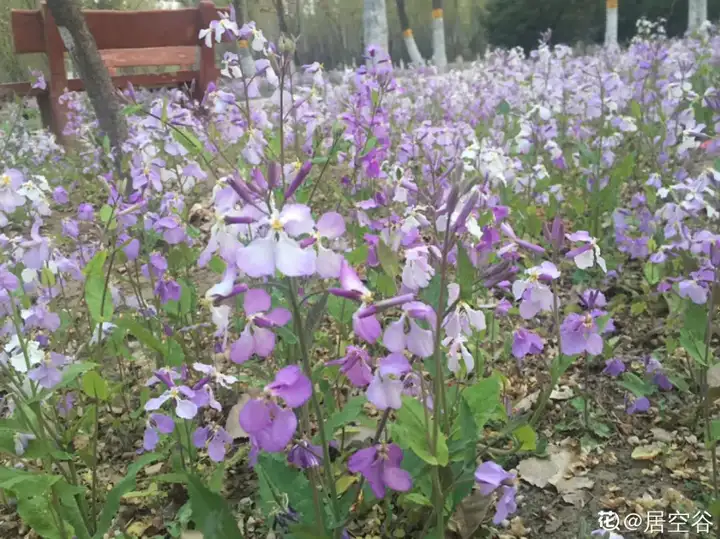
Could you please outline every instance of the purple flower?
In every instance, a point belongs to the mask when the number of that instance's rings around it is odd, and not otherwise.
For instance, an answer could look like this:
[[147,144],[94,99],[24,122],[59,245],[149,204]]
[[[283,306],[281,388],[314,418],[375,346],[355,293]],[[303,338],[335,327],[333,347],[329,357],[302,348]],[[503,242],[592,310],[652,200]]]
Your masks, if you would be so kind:
[[166,280],[162,279],[156,283],[155,289],[155,293],[160,299],[161,304],[165,305],[170,301],[179,301],[181,297],[182,291],[181,285],[174,280],[170,279]]
[[379,365],[371,382],[367,389],[367,399],[380,410],[384,410],[388,408],[397,409],[401,408],[402,404],[401,396],[404,388],[404,384],[401,377],[412,370],[410,364],[403,354],[399,353],[393,353],[380,360]]
[[603,347],[603,340],[599,333],[599,329],[594,317],[590,313],[585,314],[571,313],[565,319],[562,324],[560,329],[561,335],[561,349],[563,354],[571,356],[586,352],[591,355],[598,355],[602,353]]
[[521,360],[527,355],[536,354],[542,352],[544,345],[543,339],[535,333],[524,328],[520,328],[513,333],[512,353],[517,360]]
[[348,470],[352,473],[361,473],[368,482],[373,492],[378,499],[384,499],[386,488],[401,492],[408,492],[412,486],[412,479],[409,473],[400,467],[403,457],[402,449],[395,444],[379,444],[372,447],[360,450],[351,456],[348,462]]
[[28,372],[28,378],[36,382],[42,387],[49,390],[59,384],[62,380],[62,373],[59,368],[65,365],[67,361],[66,357],[60,354],[54,352],[50,352],[39,366],[33,369]]
[[81,221],[90,221],[94,220],[94,210],[91,204],[84,203],[79,205],[77,212],[78,219]]
[[250,399],[240,412],[239,421],[241,426],[251,438],[251,443],[259,449],[271,452],[281,452],[291,440],[297,428],[297,418],[292,409],[284,409],[271,399]]
[[568,252],[566,256],[573,259],[578,268],[583,269],[591,268],[597,262],[603,271],[607,273],[606,261],[602,258],[600,249],[595,238],[591,237],[587,231],[578,231],[578,232],[566,235],[567,239],[572,242],[581,242],[583,245]]
[[683,280],[678,284],[679,294],[681,298],[689,298],[694,304],[705,304],[708,298],[709,290],[696,280],[692,279],[690,280]]
[[53,194],[53,199],[56,203],[60,205],[66,205],[69,201],[69,197],[67,191],[63,187],[59,186],[54,189]]
[[79,235],[79,229],[77,221],[73,219],[62,219],[62,232],[64,236],[67,236],[72,238],[77,239]]
[[291,320],[291,314],[287,309],[281,308],[271,309],[271,296],[263,289],[251,289],[246,292],[243,299],[247,322],[238,340],[233,343],[231,347],[230,358],[233,362],[241,364],[249,360],[254,353],[263,358],[267,358],[273,351],[275,346],[275,335],[271,328],[285,325]]
[[543,281],[548,281],[559,277],[560,273],[556,266],[550,262],[544,262],[540,265],[525,270],[526,278],[517,280],[513,283],[512,290],[516,300],[521,300],[520,307],[520,313],[523,318],[528,319],[533,317],[541,311],[551,311],[553,307],[553,302],[554,296],[551,290]]
[[223,388],[230,389],[233,384],[237,382],[237,377],[230,375],[226,375],[222,373],[213,366],[197,362],[195,362],[192,366],[194,370],[202,373],[214,381]]
[[364,284],[357,274],[347,262],[343,260],[339,278],[340,282],[341,288],[332,288],[328,291],[337,296],[361,302],[361,307],[353,314],[353,329],[356,335],[370,344],[374,344],[383,332],[380,324],[374,313],[360,317],[359,314],[373,304],[374,297],[372,293]]
[[341,365],[340,372],[344,373],[350,381],[354,387],[366,387],[372,380],[372,360],[367,352],[363,349],[351,345],[347,347],[345,357],[340,359],[329,361],[325,365]]
[[24,176],[18,169],[6,169],[0,176],[0,211],[10,214],[25,203],[25,197],[18,192],[24,181]]
[[650,404],[649,400],[645,397],[641,397],[631,401],[628,405],[626,411],[629,414],[633,414],[637,412],[646,412],[650,409]]
[[[404,313],[399,320],[388,324],[383,335],[383,345],[392,353],[402,353],[406,348],[413,354],[423,358],[428,358],[433,354],[434,344],[433,332],[422,328],[413,319],[413,305],[420,302],[406,303],[403,307]],[[407,320],[409,327],[409,331],[405,334],[405,321]],[[434,319],[434,311],[432,315]]]
[[68,416],[74,405],[75,398],[74,393],[70,392],[61,397],[58,402],[56,407],[59,415],[64,418]]
[[175,425],[174,420],[170,417],[166,415],[157,413],[152,413],[147,420],[143,440],[143,449],[146,451],[153,451],[156,447],[159,441],[159,433],[166,434],[170,434],[173,432]]
[[302,440],[293,446],[288,453],[288,462],[297,467],[303,469],[318,467],[322,464],[323,458],[323,449],[319,446],[311,444],[304,440]]
[[604,370],[602,372],[614,378],[620,375],[626,370],[623,361],[617,358],[613,358],[606,361]]
[[[190,419],[194,418],[197,413],[198,407],[192,400],[195,396],[195,391],[184,385],[176,386],[171,376],[159,370],[155,372],[155,376],[169,388],[163,394],[158,397],[149,399],[146,403],[144,409],[147,411],[153,411],[157,410],[166,402],[171,399],[175,401],[175,411],[179,418]],[[182,399],[183,396],[188,399]]]
[[284,400],[286,405],[292,408],[296,408],[302,406],[310,397],[312,393],[312,383],[297,365],[290,365],[278,371],[273,382],[264,387],[271,395],[278,397]]
[[257,222],[257,226],[268,225],[269,229],[266,236],[257,238],[241,250],[237,259],[238,267],[251,277],[273,276],[277,270],[289,277],[313,275],[316,270],[316,253],[314,249],[303,249],[299,243],[293,238],[305,234],[313,233],[314,224],[309,207],[299,204],[286,204],[279,214],[273,205],[269,216],[264,216]]
[[653,374],[652,382],[662,389],[668,391],[672,389],[673,385],[668,378],[660,362],[655,357],[648,357],[645,361],[646,374]]
[[227,448],[232,442],[232,438],[223,427],[213,427],[207,426],[205,427],[196,429],[192,437],[193,445],[197,448],[207,448],[208,455],[213,462],[222,462],[225,458]]
[[475,478],[478,483],[481,494],[487,496],[499,488],[501,489],[501,495],[497,505],[496,511],[493,521],[496,525],[500,523],[517,510],[515,499],[516,489],[514,486],[515,475],[505,471],[502,467],[492,461],[485,461],[476,469]]
[[10,292],[15,291],[19,286],[20,282],[18,278],[4,267],[0,267],[0,289],[6,290]]
[[31,87],[34,89],[38,89],[43,90],[47,89],[47,84],[44,75],[41,71],[35,70],[31,70],[31,74],[34,78],[33,82]]
[[171,215],[157,220],[153,225],[153,229],[162,234],[163,238],[168,244],[173,245],[181,243],[186,239],[185,229],[177,216]]

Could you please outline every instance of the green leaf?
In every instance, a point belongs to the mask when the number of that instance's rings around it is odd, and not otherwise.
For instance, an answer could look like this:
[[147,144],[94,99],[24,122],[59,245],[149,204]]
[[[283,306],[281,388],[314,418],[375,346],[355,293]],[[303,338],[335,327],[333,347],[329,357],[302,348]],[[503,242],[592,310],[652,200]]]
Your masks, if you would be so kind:
[[420,493],[412,492],[404,496],[405,500],[413,503],[418,505],[432,507],[433,505],[429,498]]
[[45,539],[61,539],[60,531],[54,521],[51,510],[48,496],[35,496],[31,497],[22,497],[18,499],[17,507],[17,511],[22,521],[32,529],[36,533]]
[[501,387],[499,375],[495,374],[492,376],[481,380],[465,390],[463,396],[471,410],[478,429],[482,429],[489,420],[498,415],[504,416],[504,407],[500,397]]
[[651,262],[647,262],[644,267],[643,273],[649,285],[653,286],[660,282],[662,275],[662,266],[655,264]]
[[192,518],[198,526],[198,530],[202,533],[204,539],[241,539],[242,535],[233,514],[224,497],[208,489],[196,475],[188,474],[187,478],[190,501],[192,509]]
[[375,285],[377,292],[384,296],[389,297],[393,296],[397,293],[397,289],[395,279],[389,275],[384,273],[378,275]]
[[199,155],[204,153],[204,147],[201,142],[190,129],[182,127],[177,127],[172,130],[173,138],[193,155]]
[[357,307],[349,300],[336,296],[332,295],[328,297],[327,304],[327,310],[331,317],[337,322],[342,325],[347,325],[351,323],[353,314]]
[[396,253],[381,239],[378,243],[377,248],[379,262],[383,270],[386,274],[394,279],[400,273],[400,264]]
[[25,497],[43,494],[47,492],[53,485],[63,478],[58,475],[51,475],[43,473],[30,472],[25,470],[8,467],[0,468],[0,489],[12,491],[18,497]]
[[298,337],[294,332],[287,328],[283,326],[278,326],[274,328],[277,335],[281,337],[283,341],[290,345],[298,343]]
[[446,466],[449,461],[449,452],[446,438],[443,433],[438,434],[436,453],[433,449],[429,431],[425,424],[425,414],[422,403],[413,398],[405,396],[402,399],[402,407],[396,412],[397,420],[393,428],[393,433],[398,432],[403,445],[410,448],[420,458],[427,463],[434,466]]
[[620,381],[620,385],[631,392],[637,397],[642,397],[650,395],[656,390],[652,385],[642,379],[633,373],[626,372],[622,374],[622,380]]
[[496,109],[497,114],[503,115],[507,115],[510,112],[511,108],[509,104],[506,100],[502,100],[498,105]]
[[222,274],[225,272],[227,263],[218,256],[216,255],[211,258],[208,266],[210,270],[217,274]]
[[334,432],[339,428],[350,423],[358,418],[362,410],[363,405],[366,400],[365,395],[353,397],[346,402],[342,410],[330,416],[325,422],[325,431],[327,436],[331,437]]
[[537,447],[537,435],[534,429],[528,423],[514,430],[513,433],[517,439],[521,442],[521,451],[535,451]]
[[94,275],[104,276],[103,267],[108,255],[107,251],[101,250],[95,254],[82,271],[85,276]]
[[147,465],[152,463],[164,457],[161,453],[146,453],[131,465],[129,466],[125,477],[114,486],[107,495],[102,511],[99,517],[95,536],[94,539],[102,539],[109,529],[116,514],[120,506],[122,496],[136,488],[136,477],[139,471]]
[[92,398],[102,401],[107,401],[109,397],[109,391],[107,383],[99,374],[96,370],[92,370],[83,375],[82,380],[82,387],[85,394]]
[[696,338],[690,331],[683,329],[680,333],[680,344],[693,359],[698,363],[704,366],[707,366],[707,358],[711,356],[705,344],[702,340]]
[[291,467],[283,455],[261,453],[258,457],[258,463],[255,469],[257,473],[259,481],[260,506],[264,514],[274,514],[279,508],[282,512],[287,510],[286,503],[299,513],[301,522],[316,524],[312,493],[312,488],[306,476],[300,471]]
[[93,273],[87,276],[85,287],[85,298],[90,314],[94,322],[106,322],[112,319],[114,308],[110,291],[105,289],[105,276],[102,274]]
[[464,247],[458,245],[457,258],[458,282],[460,286],[461,294],[461,298],[466,301],[471,301],[473,294],[472,286],[475,281],[476,271]]
[[362,263],[366,261],[369,252],[369,248],[367,244],[364,244],[345,255],[347,262],[351,265],[357,265]]
[[707,442],[715,442],[720,440],[720,419],[712,419],[710,426],[710,440]]
[[129,317],[120,315],[116,321],[117,326],[125,330],[136,338],[139,342],[158,353],[164,356],[166,355],[166,350],[162,343],[147,329],[138,322]]
[[698,340],[704,342],[707,328],[707,307],[704,305],[699,305],[689,301],[684,312],[684,328]]

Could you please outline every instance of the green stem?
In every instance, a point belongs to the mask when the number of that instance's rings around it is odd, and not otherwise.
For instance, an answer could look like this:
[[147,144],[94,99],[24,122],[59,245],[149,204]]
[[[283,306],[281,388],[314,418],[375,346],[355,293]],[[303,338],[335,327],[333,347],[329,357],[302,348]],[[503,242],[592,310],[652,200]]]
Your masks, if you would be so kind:
[[[318,428],[323,452],[323,467],[325,472],[327,485],[330,495],[334,521],[337,522],[339,511],[335,481],[332,469],[332,463],[329,450],[329,445],[325,431],[324,417],[322,411],[317,395],[314,384],[311,384],[312,388],[310,402],[318,424]],[[295,286],[293,281],[289,279],[289,296],[295,320],[298,325],[299,333],[298,338],[300,346],[301,354],[305,374],[312,382],[312,367],[310,363],[310,354],[302,314],[300,310]]]

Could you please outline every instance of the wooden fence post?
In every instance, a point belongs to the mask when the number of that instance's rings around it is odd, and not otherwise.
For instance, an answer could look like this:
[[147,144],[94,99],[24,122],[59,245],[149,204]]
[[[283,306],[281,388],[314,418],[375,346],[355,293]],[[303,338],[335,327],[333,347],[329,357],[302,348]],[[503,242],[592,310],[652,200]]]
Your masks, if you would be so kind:
[[64,92],[67,85],[67,77],[64,58],[65,47],[54,19],[44,0],[41,5],[41,10],[43,18],[46,53],[49,66],[48,95],[38,97],[38,103],[43,119],[49,118],[51,122],[50,127],[60,142],[63,142],[64,137],[63,133],[67,120],[65,107],[59,100]]
[[[215,82],[218,78],[220,73],[215,63],[215,49],[207,47],[203,43],[198,40],[200,48],[199,76],[195,90],[195,96],[198,101],[202,101],[208,86],[210,82]],[[212,1],[208,0],[202,0],[199,4],[198,9],[199,29],[206,28],[209,26],[211,21],[219,18],[216,7]]]

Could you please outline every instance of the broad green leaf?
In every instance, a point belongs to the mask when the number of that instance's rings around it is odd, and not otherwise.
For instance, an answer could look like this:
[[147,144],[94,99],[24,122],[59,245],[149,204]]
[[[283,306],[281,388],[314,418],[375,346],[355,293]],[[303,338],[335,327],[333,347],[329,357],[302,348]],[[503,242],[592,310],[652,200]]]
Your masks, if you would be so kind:
[[127,316],[120,315],[116,321],[117,326],[125,330],[136,338],[139,342],[158,353],[164,356],[166,355],[167,351],[162,343],[146,328],[138,322]]
[[528,423],[514,430],[513,433],[517,439],[521,442],[521,451],[535,451],[537,447],[537,436],[535,431]]
[[381,239],[378,241],[377,250],[379,262],[383,270],[386,274],[394,279],[400,272],[400,264],[396,253]]
[[93,273],[87,276],[85,284],[85,298],[89,312],[93,321],[98,322],[106,322],[112,319],[114,308],[112,298],[110,291],[105,289],[105,276],[102,274]]
[[448,464],[449,454],[446,437],[440,432],[438,438],[436,448],[432,447],[430,429],[426,428],[423,406],[418,400],[410,397],[403,397],[402,407],[397,412],[397,420],[392,432],[397,431],[405,445],[414,451],[417,456],[427,463],[436,466],[444,466]]
[[285,511],[286,507],[279,506],[279,502],[287,503],[300,514],[300,521],[304,523],[311,523],[315,522],[314,506],[312,500],[312,488],[306,476],[300,471],[290,466],[283,455],[261,453],[258,457],[258,462],[256,469],[259,481],[260,506],[265,514],[269,514],[280,509]]
[[457,258],[458,284],[460,285],[461,294],[461,298],[466,301],[470,301],[472,298],[472,287],[475,280],[476,272],[474,267],[465,249],[461,246],[458,247]]
[[704,342],[707,328],[707,307],[704,305],[699,305],[687,300],[687,306],[684,313],[684,329],[690,333],[698,340]]
[[282,326],[278,326],[274,328],[278,336],[284,341],[288,344],[294,344],[298,342],[298,338],[296,334],[292,331],[286,327]]
[[327,308],[328,312],[333,319],[340,324],[349,325],[352,321],[353,313],[358,307],[349,300],[336,296],[332,295],[328,297],[327,304]]
[[655,264],[651,262],[647,262],[644,267],[643,273],[649,285],[654,286],[659,282],[662,277],[662,266]]
[[240,531],[236,520],[225,498],[207,488],[197,476],[189,474],[187,478],[190,501],[192,509],[192,518],[198,526],[198,530],[203,534],[203,539],[241,539],[242,535]]
[[171,131],[174,139],[193,155],[200,155],[204,153],[204,147],[202,143],[189,128],[177,127]]
[[211,271],[217,274],[224,274],[226,267],[226,263],[223,259],[216,255],[211,258],[211,259],[208,265]]
[[504,407],[500,399],[501,384],[498,376],[495,373],[493,376],[482,379],[464,391],[463,396],[471,410],[478,429],[482,429],[491,418],[500,414],[504,415]]
[[375,285],[377,292],[383,296],[390,297],[394,296],[397,292],[397,288],[396,286],[395,279],[389,275],[383,273],[378,275]]
[[357,265],[362,263],[366,261],[369,252],[369,248],[366,243],[361,245],[361,246],[346,254],[345,257],[347,261],[350,265]]
[[136,487],[136,477],[139,471],[148,465],[164,457],[161,453],[146,453],[138,458],[134,463],[130,465],[124,478],[115,485],[107,494],[103,508],[100,514],[94,539],[102,539],[108,531],[119,508],[122,496]]
[[509,104],[506,100],[502,100],[498,105],[496,109],[497,114],[504,115],[508,114],[510,112],[511,108]]
[[97,371],[93,370],[84,374],[82,378],[82,387],[85,394],[92,398],[102,401],[107,401],[109,397],[109,391],[107,383]]
[[53,485],[63,478],[58,475],[53,475],[31,472],[20,469],[9,467],[0,468],[0,488],[14,492],[18,497],[38,495],[46,493]]
[[17,511],[22,521],[32,529],[36,533],[45,539],[62,539],[61,532],[56,525],[52,515],[50,507],[49,496],[45,495],[38,495],[31,497],[19,497],[17,504]]
[[431,500],[422,494],[418,493],[411,492],[411,493],[405,495],[404,499],[415,504],[423,506],[433,507]]
[[703,341],[698,339],[691,333],[687,330],[683,329],[680,333],[680,344],[693,359],[698,363],[704,366],[707,366],[707,359],[713,357]]
[[82,271],[84,275],[88,276],[91,275],[97,275],[102,276],[104,275],[103,268],[108,255],[107,251],[101,250],[95,254]]
[[637,397],[642,397],[650,395],[656,390],[653,386],[633,373],[626,372],[622,374],[622,380],[620,381],[620,385],[631,392]]
[[330,416],[325,422],[326,436],[331,437],[335,430],[357,419],[360,415],[363,405],[366,400],[365,395],[353,397],[346,402],[342,410]]

